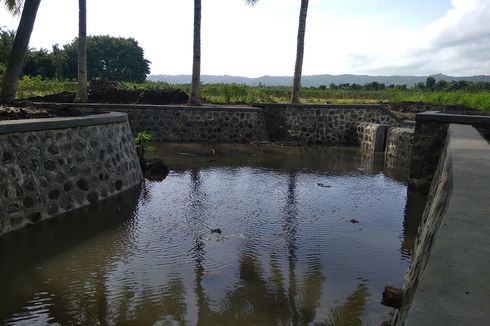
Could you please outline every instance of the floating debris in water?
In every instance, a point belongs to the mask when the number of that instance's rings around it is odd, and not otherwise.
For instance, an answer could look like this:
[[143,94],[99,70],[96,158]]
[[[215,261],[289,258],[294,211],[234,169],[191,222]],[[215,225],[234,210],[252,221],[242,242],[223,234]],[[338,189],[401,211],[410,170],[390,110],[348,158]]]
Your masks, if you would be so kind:
[[350,222],[354,224],[359,223],[359,221],[355,219],[351,219]]
[[322,183],[317,183],[318,186],[325,188],[330,188],[331,186],[330,185],[326,185]]
[[185,156],[197,156],[197,154],[192,152],[179,152],[176,154],[180,155]]
[[211,233],[214,233],[221,234],[222,232],[220,228],[215,228],[217,229],[211,229]]

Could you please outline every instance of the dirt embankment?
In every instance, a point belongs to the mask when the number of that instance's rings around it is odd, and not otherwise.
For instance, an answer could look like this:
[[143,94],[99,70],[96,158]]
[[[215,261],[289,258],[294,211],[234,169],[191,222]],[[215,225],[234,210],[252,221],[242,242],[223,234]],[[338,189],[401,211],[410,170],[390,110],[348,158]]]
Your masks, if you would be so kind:
[[34,106],[27,102],[17,102],[12,106],[0,106],[0,120],[36,119],[46,118],[61,117],[73,117],[82,116],[93,113],[85,113],[77,109],[66,106],[62,106],[58,105],[55,106],[51,105],[46,105],[42,107]]
[[[134,104],[153,104],[157,105],[178,104],[183,104],[187,103],[189,96],[183,90],[170,88],[166,89],[147,89],[145,90],[134,88],[133,89],[120,87],[118,83],[102,80],[92,80],[88,89],[89,102],[94,103]],[[75,99],[76,93],[72,92],[62,92],[62,93],[38,97],[29,98],[28,101],[41,102],[72,103]]]
[[489,113],[466,107],[459,106],[453,105],[444,105],[434,104],[422,102],[401,102],[399,103],[386,103],[385,107],[398,118],[401,120],[405,120],[414,121],[417,113],[428,111],[439,111],[448,113],[463,114],[468,114],[489,115]]

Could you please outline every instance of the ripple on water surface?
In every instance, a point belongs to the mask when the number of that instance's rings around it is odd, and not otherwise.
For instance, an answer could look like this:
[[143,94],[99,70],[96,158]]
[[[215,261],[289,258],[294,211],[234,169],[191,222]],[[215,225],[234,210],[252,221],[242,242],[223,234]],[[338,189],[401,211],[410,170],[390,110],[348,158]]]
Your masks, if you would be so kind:
[[[377,167],[357,169],[361,157],[354,149],[310,148],[259,151],[245,147],[240,148],[239,162],[231,161],[226,152],[234,147],[217,147],[215,163],[198,164],[199,156],[168,163],[177,166],[163,182],[146,182],[138,197],[124,198],[85,216],[72,217],[75,225],[61,221],[55,229],[44,228],[38,236],[48,240],[32,249],[33,235],[29,233],[17,236],[15,246],[7,239],[0,243],[1,255],[7,257],[0,269],[0,281],[4,294],[0,301],[0,319],[14,325],[43,324],[118,324],[129,322],[144,324],[182,322],[186,324],[272,324],[296,322],[377,324],[388,318],[389,309],[379,306],[380,294],[385,284],[401,285],[409,257],[406,245],[413,236],[403,229],[407,203],[405,182],[394,180]],[[222,233],[210,231],[219,228]]]

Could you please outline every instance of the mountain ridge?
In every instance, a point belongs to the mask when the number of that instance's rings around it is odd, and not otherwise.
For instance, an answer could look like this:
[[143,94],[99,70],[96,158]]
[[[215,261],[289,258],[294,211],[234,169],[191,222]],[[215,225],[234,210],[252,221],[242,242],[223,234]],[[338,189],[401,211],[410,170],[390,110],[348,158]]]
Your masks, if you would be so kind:
[[[490,82],[490,75],[484,75],[466,76],[458,77],[441,74],[437,74],[422,76],[411,76],[395,75],[379,76],[346,74],[336,75],[326,74],[319,75],[306,75],[302,76],[302,87],[317,87],[321,85],[327,86],[331,84],[358,84],[362,85],[373,82],[382,83],[386,85],[403,85],[412,86],[418,83],[424,83],[428,77],[432,77],[438,80],[453,81],[457,81],[461,80],[475,82]],[[266,75],[254,78],[249,77],[225,75],[201,75],[201,82],[206,84],[217,83],[222,83],[226,84],[233,83],[250,85],[255,86],[259,85],[270,86],[292,86],[292,76],[274,76]],[[156,75],[149,75],[146,80],[157,82],[166,82],[172,84],[189,84],[191,81],[191,75],[173,75],[160,74]]]

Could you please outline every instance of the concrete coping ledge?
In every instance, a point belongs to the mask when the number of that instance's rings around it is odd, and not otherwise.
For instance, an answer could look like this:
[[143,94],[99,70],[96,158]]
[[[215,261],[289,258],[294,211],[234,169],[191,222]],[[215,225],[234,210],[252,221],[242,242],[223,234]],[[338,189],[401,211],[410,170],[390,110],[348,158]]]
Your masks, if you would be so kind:
[[466,114],[459,114],[445,113],[438,111],[428,111],[416,114],[416,121],[440,122],[445,123],[465,124],[478,125],[486,125],[490,124],[490,115]]
[[140,104],[124,104],[102,103],[62,103],[40,102],[33,102],[32,104],[36,106],[41,106],[45,105],[54,106],[65,106],[77,108],[108,110],[114,109],[148,109],[171,110],[179,109],[191,111],[226,111],[249,112],[258,112],[262,111],[262,108],[238,105],[203,105],[199,106],[177,105],[162,105]]
[[306,109],[310,108],[329,109],[385,109],[385,106],[381,104],[303,104],[281,103],[253,103],[252,106],[256,107],[265,108],[286,107],[291,108]]
[[444,218],[434,238],[433,247],[428,262],[417,287],[405,325],[488,325],[490,318],[488,313],[490,309],[490,287],[488,283],[488,272],[490,268],[490,207],[488,203],[490,196],[490,174],[490,146],[472,126],[451,124],[449,128],[448,152],[452,184],[450,198]]
[[75,117],[61,117],[37,119],[6,120],[0,121],[0,134],[14,133],[19,132],[37,131],[55,129],[59,129],[79,127],[104,124],[123,122],[128,120],[127,114],[118,112],[110,112],[108,113],[98,114]]

